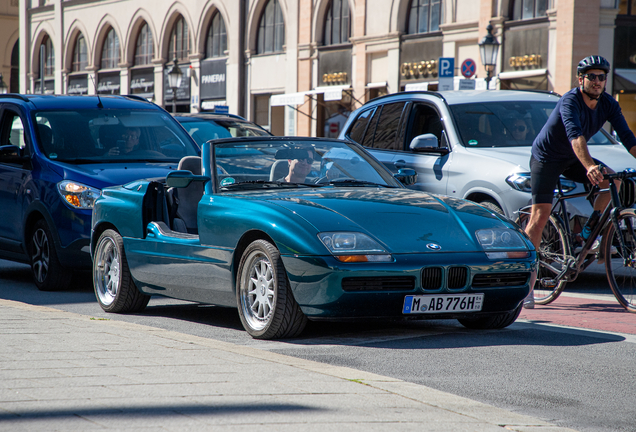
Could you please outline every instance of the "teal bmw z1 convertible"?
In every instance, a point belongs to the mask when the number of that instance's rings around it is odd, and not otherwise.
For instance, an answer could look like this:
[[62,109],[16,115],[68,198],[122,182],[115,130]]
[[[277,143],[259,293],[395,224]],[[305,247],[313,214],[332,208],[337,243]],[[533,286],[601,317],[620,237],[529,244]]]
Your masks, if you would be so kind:
[[165,178],[144,180],[104,189],[93,207],[92,230],[93,281],[97,299],[104,311],[122,313],[144,310],[152,294],[209,304],[237,307],[243,326],[253,338],[266,339],[299,336],[308,320],[387,319],[458,319],[465,327],[480,329],[504,328],[514,322],[536,277],[536,252],[527,238],[513,222],[469,201],[410,190],[402,185],[415,182],[415,171],[405,169],[393,175],[359,145],[337,140],[288,137],[256,137],[218,140],[202,145],[202,155],[183,157],[178,168]]

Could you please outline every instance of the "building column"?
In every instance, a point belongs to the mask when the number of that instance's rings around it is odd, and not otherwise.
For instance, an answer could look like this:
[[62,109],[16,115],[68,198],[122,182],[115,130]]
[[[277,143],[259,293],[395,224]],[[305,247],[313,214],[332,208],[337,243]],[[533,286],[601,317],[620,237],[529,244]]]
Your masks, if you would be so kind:
[[[312,72],[313,56],[315,52],[315,43],[312,39],[313,5],[311,0],[299,0],[298,57],[298,74],[297,91],[302,92],[312,90]],[[305,97],[305,103],[296,107],[300,112],[296,114],[296,133],[300,136],[312,136],[312,123],[311,119],[312,107],[312,101]]]
[[[352,56],[352,75],[351,80],[353,88],[353,96],[362,103],[366,103],[367,65],[366,44],[363,40],[366,33],[366,22],[367,0],[356,0],[352,44],[353,42]],[[354,99],[354,108],[361,106]]]

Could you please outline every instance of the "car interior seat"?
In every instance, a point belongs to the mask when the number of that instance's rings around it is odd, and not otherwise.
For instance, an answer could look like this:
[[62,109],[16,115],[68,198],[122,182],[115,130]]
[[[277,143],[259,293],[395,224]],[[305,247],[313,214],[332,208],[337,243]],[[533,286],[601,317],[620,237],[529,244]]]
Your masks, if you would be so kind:
[[50,154],[48,153],[54,152],[53,145],[53,133],[50,127],[46,125],[42,124],[37,125],[39,135],[40,143],[45,154]]
[[101,146],[104,150],[106,152],[112,148],[118,146],[118,141],[121,140],[124,133],[124,129],[119,125],[101,125],[99,131],[99,141]]
[[269,181],[277,181],[285,177],[289,172],[289,167],[288,160],[284,159],[280,159],[275,161],[272,165],[270,169],[270,174]]
[[[172,230],[192,234],[198,234],[197,217],[198,204],[202,197],[204,192],[203,182],[197,181],[184,188],[170,188],[167,193],[170,207],[170,218],[172,222]],[[187,170],[196,175],[201,175],[201,157],[197,156],[186,156],[181,159],[178,165],[178,170]]]

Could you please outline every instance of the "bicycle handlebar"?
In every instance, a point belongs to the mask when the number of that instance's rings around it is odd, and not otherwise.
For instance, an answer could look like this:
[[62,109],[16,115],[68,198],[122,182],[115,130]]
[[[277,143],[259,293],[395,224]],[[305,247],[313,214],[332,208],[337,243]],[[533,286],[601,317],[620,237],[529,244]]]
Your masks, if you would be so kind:
[[623,179],[636,177],[636,172],[632,169],[626,169],[626,170],[612,174],[603,174],[603,178],[607,180],[612,179]]

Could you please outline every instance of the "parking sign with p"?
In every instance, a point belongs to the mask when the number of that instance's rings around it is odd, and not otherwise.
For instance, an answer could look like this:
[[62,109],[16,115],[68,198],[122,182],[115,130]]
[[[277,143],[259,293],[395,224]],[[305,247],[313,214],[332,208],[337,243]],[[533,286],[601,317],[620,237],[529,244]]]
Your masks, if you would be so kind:
[[446,58],[440,57],[438,63],[438,76],[441,78],[448,78],[454,76],[454,58]]

